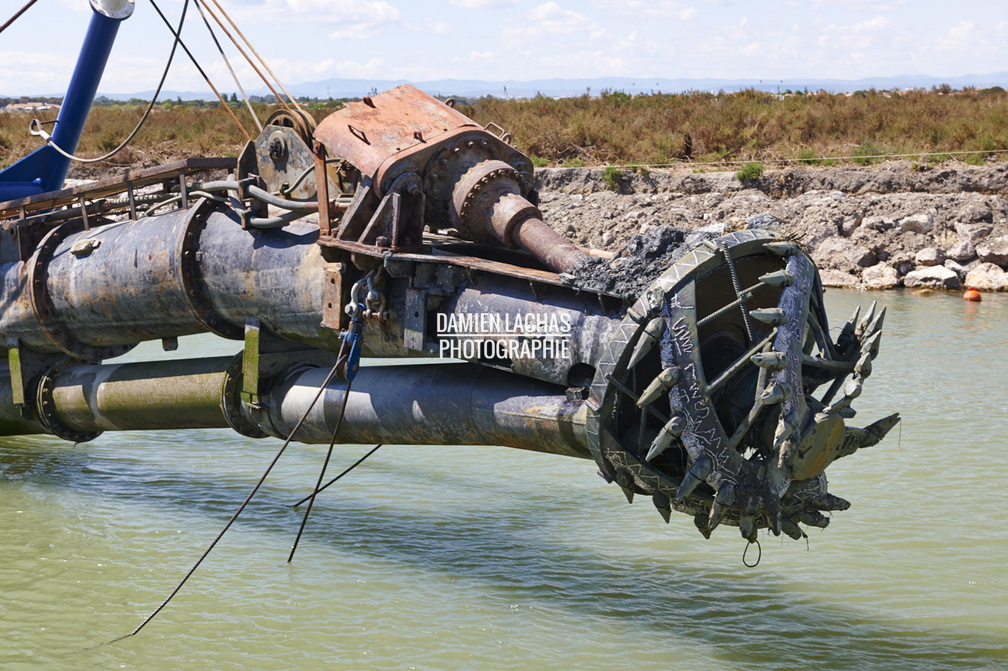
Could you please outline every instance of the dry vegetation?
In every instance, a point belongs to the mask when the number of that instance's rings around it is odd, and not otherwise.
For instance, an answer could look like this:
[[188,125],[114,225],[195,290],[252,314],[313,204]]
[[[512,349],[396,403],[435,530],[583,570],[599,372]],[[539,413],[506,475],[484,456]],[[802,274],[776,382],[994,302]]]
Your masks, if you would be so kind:
[[[941,161],[956,152],[979,152],[954,156],[974,164],[997,159],[999,151],[1008,150],[1008,93],[1000,89],[952,91],[946,88],[898,93],[868,91],[855,94],[795,94],[780,96],[750,90],[731,94],[704,93],[631,95],[620,92],[603,92],[600,96],[553,99],[507,100],[487,96],[459,108],[482,124],[494,122],[511,131],[519,148],[530,154],[538,165],[654,165],[686,161],[773,162],[785,160],[827,164],[839,162],[869,163],[879,154],[939,154],[924,160]],[[159,105],[131,149],[118,156],[117,163],[150,164],[187,155],[234,155],[244,140],[228,114],[215,106],[166,103]],[[112,149],[127,135],[142,114],[143,105],[121,104],[94,108],[79,148],[80,154],[92,156]],[[26,114],[0,114],[0,166],[6,165],[40,145],[39,139],[28,136]],[[256,130],[243,106],[231,104],[235,112],[253,135]],[[312,111],[318,121],[340,105],[317,105]],[[272,108],[261,103],[260,113],[264,118]]]
[[871,162],[870,156],[882,154],[909,154],[981,151],[970,159],[976,163],[994,157],[994,151],[1008,149],[1008,94],[997,88],[979,91],[919,90],[900,93],[869,91],[852,94],[796,94],[781,96],[750,90],[732,94],[687,93],[631,96],[620,92],[603,92],[602,96],[555,99],[541,97],[523,101],[482,98],[464,111],[483,124],[493,121],[512,132],[520,147],[546,164],[572,163],[590,165],[663,164],[680,160],[737,162],[795,160],[817,164],[824,157],[853,157],[856,163]]

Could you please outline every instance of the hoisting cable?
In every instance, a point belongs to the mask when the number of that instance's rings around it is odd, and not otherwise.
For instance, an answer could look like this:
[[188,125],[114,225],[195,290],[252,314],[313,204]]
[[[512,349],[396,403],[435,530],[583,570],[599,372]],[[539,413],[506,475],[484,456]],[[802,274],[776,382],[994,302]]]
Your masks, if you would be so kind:
[[161,611],[167,606],[210,553],[217,544],[248,505],[284,452],[326,389],[328,385],[336,375],[342,362],[346,339],[340,347],[336,362],[319,388],[314,398],[296,424],[260,478],[246,498],[200,557],[163,602],[142,621],[132,632],[114,639],[109,643],[114,643],[136,635]]
[[180,35],[186,16],[189,0],[185,0],[179,22],[177,31],[163,72],[158,85],[147,108],[132,131],[120,145],[105,155],[95,158],[83,158],[67,152],[56,144],[48,133],[44,132],[38,119],[33,119],[30,125],[30,133],[43,138],[49,146],[68,159],[82,163],[94,163],[106,160],[115,155],[128,145],[137,134],[149,117],[165,82],[174,58],[177,47],[180,43]]
[[18,19],[25,12],[39,0],[30,0],[0,27],[0,33],[1,33]]
[[248,141],[252,140],[251,136],[246,130],[209,78],[194,56],[171,25],[154,0],[150,0],[151,4],[154,8],[164,23],[176,38],[179,44],[189,57],[193,64],[226,110],[232,118]]
[[[217,23],[245,59],[283,107],[293,113],[291,108],[249,56],[209,5],[204,5],[207,12]],[[268,72],[276,79],[263,60],[255,51],[233,21],[216,0],[211,0],[220,12],[256,56]],[[290,95],[281,84],[280,87],[296,107],[300,108]]]
[[316,495],[320,493],[352,471],[384,445],[378,444],[350,466],[332,479],[330,481],[296,503],[291,506],[297,508]]
[[220,55],[231,75],[237,88],[241,94],[247,108],[260,133],[263,131],[263,127],[256,114],[247,95],[229,61],[212,27],[207,18],[202,5],[198,0],[193,0],[196,6]]
[[[235,23],[228,14],[217,0],[211,0],[217,7],[228,21],[238,34],[242,39],[248,46],[250,51],[258,58],[263,67],[276,84],[280,89],[287,97],[293,105],[300,112],[304,115],[304,110],[302,110],[300,105],[298,105],[296,99],[288,93],[286,89],[283,88],[283,84],[277,76],[273,74],[273,71],[269,69],[269,65],[263,58],[248,39],[242,32],[241,30]],[[252,65],[252,69],[258,73],[259,71],[255,65],[249,57],[245,56],[248,60],[250,65]],[[273,87],[270,87],[269,84],[264,77],[260,74],[259,76],[269,89],[271,91],[273,91]],[[231,37],[231,41],[234,42],[235,46],[238,46],[238,50],[241,51],[242,49],[235,40],[229,33],[227,37]],[[274,90],[273,94],[282,104],[283,100],[278,96],[276,96],[276,92]],[[211,16],[215,15],[211,11]],[[228,33],[227,29],[225,29],[225,33]],[[214,17],[216,21],[218,17]],[[285,104],[284,107],[288,107]],[[221,27],[224,28],[223,24]],[[287,109],[290,110],[289,106]]]
[[302,518],[301,524],[289,554],[288,563],[292,561],[313,506],[316,496],[320,490],[345,413],[353,380],[359,368],[361,334],[363,327],[362,319],[364,314],[365,306],[356,302],[354,290],[351,294],[352,299],[348,307],[351,318],[351,324],[344,338],[344,345],[349,343],[350,347],[344,372],[344,376],[347,381],[339,413],[333,428],[329,445],[317,482],[308,498],[308,505]]

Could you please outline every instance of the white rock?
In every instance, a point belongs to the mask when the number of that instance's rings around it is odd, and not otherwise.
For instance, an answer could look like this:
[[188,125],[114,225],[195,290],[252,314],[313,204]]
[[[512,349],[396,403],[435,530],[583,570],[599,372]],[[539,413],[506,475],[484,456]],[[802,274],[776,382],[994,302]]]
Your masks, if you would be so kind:
[[981,261],[987,263],[993,263],[1003,267],[1008,265],[1008,236],[1001,236],[1003,237],[990,238],[976,245],[976,252]]
[[859,278],[849,273],[833,269],[822,269],[820,272],[820,278],[823,285],[828,287],[855,288],[859,285]]
[[974,268],[966,275],[965,282],[966,286],[975,288],[979,290],[994,291],[1008,291],[1008,272],[993,263],[983,263]]
[[992,229],[991,225],[979,224],[969,224],[960,222],[956,222],[954,226],[956,231],[959,236],[960,240],[967,240],[975,244],[979,240],[988,235]]
[[957,262],[951,259],[944,260],[944,267],[956,273],[961,280],[965,279],[968,273],[966,268]]
[[961,289],[961,282],[958,275],[953,271],[942,266],[933,266],[913,270],[904,277],[904,285],[911,288],[918,287],[925,287],[952,290]]
[[947,257],[961,263],[969,261],[976,256],[976,249],[974,243],[968,240],[962,240],[949,248],[946,253]]
[[864,217],[861,224],[861,227],[873,230],[884,231],[892,228],[895,224],[894,220],[888,217],[874,216]]
[[890,289],[901,285],[902,283],[895,268],[885,263],[880,263],[865,269],[862,273],[862,284],[865,288],[872,289]]
[[918,267],[927,267],[941,265],[945,260],[945,253],[940,248],[934,247],[927,247],[917,252],[915,256],[915,262]]
[[840,226],[840,233],[845,237],[850,237],[862,223],[863,217],[859,214],[854,217],[846,219]]
[[905,232],[914,232],[924,234],[930,233],[934,227],[934,222],[933,215],[926,213],[921,213],[906,217],[900,220],[900,227]]

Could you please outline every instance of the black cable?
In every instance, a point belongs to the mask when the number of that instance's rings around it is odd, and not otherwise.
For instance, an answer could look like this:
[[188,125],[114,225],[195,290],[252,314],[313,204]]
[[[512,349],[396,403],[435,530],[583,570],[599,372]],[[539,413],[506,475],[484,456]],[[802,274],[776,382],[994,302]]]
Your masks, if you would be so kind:
[[209,546],[164,601],[152,612],[130,633],[114,639],[112,643],[134,636],[156,616],[171,601],[210,553],[250,502],[286,449],[331,381],[335,377],[339,366],[345,340],[335,364],[320,387],[315,397],[296,424],[252,490]]
[[60,154],[72,160],[83,163],[93,163],[100,162],[112,157],[128,145],[140,130],[150,115],[169,73],[177,47],[180,43],[180,35],[186,16],[189,0],[185,0],[177,31],[173,33],[175,36],[167,62],[158,85],[146,110],[133,130],[120,145],[105,155],[95,158],[82,158],[65,151],[48,138],[47,143]]
[[312,496],[322,492],[337,481],[349,473],[362,463],[384,444],[378,444],[369,451],[357,461],[327,483],[316,490],[313,494],[309,495],[291,506],[297,508],[305,502],[309,500]]
[[25,12],[39,0],[30,0],[0,27],[0,33],[1,33],[12,24]]

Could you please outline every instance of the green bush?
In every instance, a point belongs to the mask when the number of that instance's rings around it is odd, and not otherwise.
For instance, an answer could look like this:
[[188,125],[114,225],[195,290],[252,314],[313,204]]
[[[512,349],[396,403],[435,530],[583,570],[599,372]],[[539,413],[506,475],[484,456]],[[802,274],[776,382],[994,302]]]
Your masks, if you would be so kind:
[[821,157],[811,148],[804,148],[799,151],[797,157],[799,163],[806,164],[821,164],[823,161]]
[[757,180],[762,177],[764,170],[763,164],[758,162],[749,162],[745,164],[737,171],[736,176],[739,181],[748,181]]
[[879,156],[886,153],[883,149],[870,141],[864,141],[854,150],[852,160],[855,164],[862,165],[869,165],[880,161]]
[[609,190],[618,191],[622,186],[624,174],[622,170],[613,166],[608,166],[603,170],[602,179],[604,183]]

